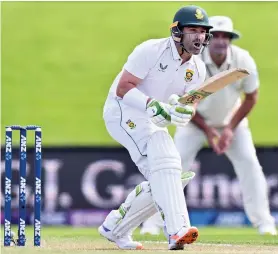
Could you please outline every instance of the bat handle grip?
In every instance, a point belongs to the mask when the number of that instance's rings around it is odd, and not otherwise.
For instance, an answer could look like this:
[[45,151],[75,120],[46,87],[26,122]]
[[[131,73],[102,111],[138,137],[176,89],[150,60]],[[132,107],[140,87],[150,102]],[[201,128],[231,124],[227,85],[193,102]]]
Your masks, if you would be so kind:
[[172,94],[168,99],[168,103],[171,105],[175,105],[179,104],[179,102],[180,96],[176,95],[177,94]]

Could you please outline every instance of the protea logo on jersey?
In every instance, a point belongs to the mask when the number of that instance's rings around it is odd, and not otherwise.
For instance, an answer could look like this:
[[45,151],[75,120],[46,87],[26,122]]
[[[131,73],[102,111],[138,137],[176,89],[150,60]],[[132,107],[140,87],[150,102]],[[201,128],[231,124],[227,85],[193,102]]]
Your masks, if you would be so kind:
[[129,127],[130,129],[134,129],[136,126],[136,124],[129,119],[126,123]]
[[189,69],[186,70],[185,81],[188,82],[192,81],[193,76],[194,72],[193,70]]

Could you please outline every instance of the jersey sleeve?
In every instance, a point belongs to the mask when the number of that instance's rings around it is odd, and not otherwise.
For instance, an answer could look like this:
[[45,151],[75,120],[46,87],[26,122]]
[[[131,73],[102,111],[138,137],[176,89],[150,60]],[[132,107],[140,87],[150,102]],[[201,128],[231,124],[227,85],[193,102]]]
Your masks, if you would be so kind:
[[202,63],[200,67],[200,77],[199,81],[200,79],[199,83],[200,81],[200,86],[202,86],[206,79],[206,68],[204,62],[200,62]]
[[241,84],[242,86],[243,91],[248,94],[254,92],[259,86],[259,80],[257,68],[256,64],[254,60],[248,52],[242,59],[243,68],[246,68],[250,73],[250,75],[243,79]]
[[151,46],[151,45],[145,42],[137,46],[129,56],[127,61],[124,66],[125,71],[126,70],[133,75],[141,79],[143,79],[146,77],[150,70],[153,66],[154,52],[154,51]]

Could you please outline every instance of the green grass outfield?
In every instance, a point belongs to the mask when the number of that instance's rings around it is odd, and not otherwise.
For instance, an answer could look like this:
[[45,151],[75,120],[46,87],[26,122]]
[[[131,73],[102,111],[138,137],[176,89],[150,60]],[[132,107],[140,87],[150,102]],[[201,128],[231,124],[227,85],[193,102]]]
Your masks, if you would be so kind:
[[[54,227],[43,227],[42,232],[42,246],[38,248],[33,246],[32,228],[27,228],[27,243],[26,247],[1,247],[2,253],[18,253],[22,254],[45,253],[110,253],[116,254],[121,253],[134,253],[134,251],[124,251],[117,249],[115,245],[100,236],[95,228]],[[191,254],[206,254],[215,253],[219,254],[230,253],[242,253],[246,254],[253,253],[270,254],[278,253],[278,237],[270,236],[259,236],[255,230],[251,228],[209,228],[199,228],[200,237],[197,242],[191,245],[186,246],[184,253]],[[141,236],[137,230],[133,239],[143,242],[145,249],[139,253],[159,253],[167,251],[167,244],[164,235],[154,236]]]
[[[43,127],[44,145],[60,145],[64,144],[79,145],[117,145],[107,133],[102,120],[102,108],[106,95],[115,75],[119,72],[133,48],[144,40],[169,36],[169,26],[176,11],[182,6],[193,2],[1,2],[2,38],[2,77],[1,117],[2,136],[4,132],[4,126],[12,124],[38,124]],[[236,43],[250,51],[257,63],[260,75],[261,83],[259,103],[250,118],[255,143],[269,145],[278,144],[278,137],[277,133],[278,121],[277,113],[278,103],[277,95],[278,91],[278,57],[276,44],[278,40],[277,28],[278,20],[278,2],[198,2],[197,4],[206,9],[209,15],[227,15],[233,18],[236,29],[243,33],[243,38]]]

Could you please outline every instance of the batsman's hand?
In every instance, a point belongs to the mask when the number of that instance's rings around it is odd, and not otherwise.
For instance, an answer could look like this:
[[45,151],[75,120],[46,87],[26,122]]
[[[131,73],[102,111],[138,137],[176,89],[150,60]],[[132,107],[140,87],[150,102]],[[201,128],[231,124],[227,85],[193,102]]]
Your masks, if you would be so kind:
[[147,112],[150,117],[155,124],[160,127],[166,127],[170,125],[171,124],[173,124],[177,126],[185,126],[191,119],[195,112],[194,108],[190,106],[180,104],[180,103],[172,101],[172,104],[169,104],[163,103],[153,99],[147,105]]
[[174,94],[169,97],[168,101],[171,106],[170,110],[171,120],[172,123],[178,126],[185,126],[191,120],[195,113],[195,109],[193,106],[182,104],[178,102],[179,96],[175,94]]
[[154,99],[151,99],[147,105],[146,110],[147,113],[151,119],[153,123],[160,127],[166,127],[170,125],[171,123],[171,117],[169,112],[170,106],[170,105],[160,102]]

